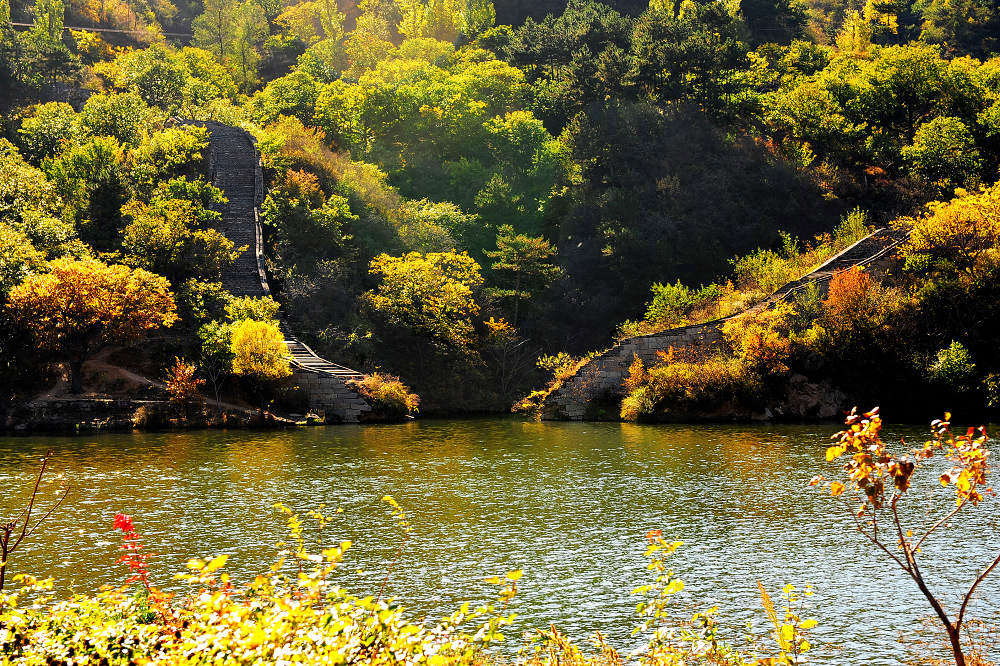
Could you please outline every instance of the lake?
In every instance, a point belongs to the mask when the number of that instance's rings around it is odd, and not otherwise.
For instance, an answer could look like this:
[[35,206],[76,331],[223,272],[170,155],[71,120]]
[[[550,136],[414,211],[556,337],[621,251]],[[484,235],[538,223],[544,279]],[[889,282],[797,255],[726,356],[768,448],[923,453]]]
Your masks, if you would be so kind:
[[[266,432],[229,431],[0,438],[0,516],[8,515],[26,494],[37,460],[47,448],[55,451],[51,469],[71,480],[72,492],[41,533],[13,559],[13,571],[52,575],[61,591],[92,592],[101,583],[125,580],[111,519],[117,511],[131,514],[149,552],[153,582],[168,589],[188,558],[229,553],[228,570],[240,581],[270,564],[284,525],[271,506],[279,501],[302,513],[319,506],[344,509],[325,532],[324,541],[353,540],[342,577],[352,591],[374,594],[398,545],[398,532],[383,496],[391,493],[409,513],[414,532],[387,588],[415,614],[436,617],[452,612],[462,600],[485,601],[492,588],[483,578],[515,569],[525,570],[513,607],[523,628],[553,624],[580,640],[598,629],[624,650],[634,647],[634,587],[648,580],[643,553],[645,532],[660,528],[667,539],[686,542],[671,559],[688,587],[677,599],[679,614],[717,604],[729,637],[740,641],[750,618],[762,633],[766,628],[755,581],[762,581],[776,598],[783,584],[816,587],[805,616],[818,618],[816,664],[898,664],[909,652],[899,637],[912,637],[930,611],[914,585],[857,536],[845,507],[807,483],[814,474],[834,472],[823,454],[836,425],[645,425],[610,423],[542,423],[512,419],[418,421],[392,426],[343,426]],[[996,500],[975,511],[975,520],[943,531],[925,549],[924,575],[951,605],[998,544]],[[982,585],[971,614],[1000,625],[1000,573]],[[924,435],[919,429],[886,428],[892,434]]]

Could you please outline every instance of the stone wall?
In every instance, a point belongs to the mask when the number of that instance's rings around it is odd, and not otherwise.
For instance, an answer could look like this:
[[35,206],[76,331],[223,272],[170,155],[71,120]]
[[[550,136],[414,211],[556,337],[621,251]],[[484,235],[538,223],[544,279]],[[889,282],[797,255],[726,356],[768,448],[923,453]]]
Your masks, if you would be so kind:
[[265,419],[262,423],[262,415],[253,410],[231,409],[219,410],[196,404],[191,406],[185,411],[166,400],[148,400],[108,397],[78,397],[68,396],[38,399],[15,407],[10,412],[6,423],[0,423],[0,431],[6,429],[16,432],[75,433],[118,431],[130,431],[137,428],[146,429],[195,428],[224,424],[229,427],[272,425],[288,425],[292,423],[279,419]]
[[[263,240],[259,210],[264,198],[264,184],[262,164],[253,136],[243,129],[215,122],[201,122],[210,132],[210,167],[214,184],[222,190],[228,201],[222,212],[221,231],[239,247],[244,246],[249,248],[222,277],[223,286],[233,295],[259,297],[271,294],[264,269]],[[286,320],[280,324],[290,356],[293,373],[292,379],[308,396],[308,408],[329,423],[357,423],[371,408],[365,399],[347,385],[347,380],[361,378],[360,373],[322,358],[293,335]]]
[[309,397],[309,408],[327,423],[356,423],[363,419],[363,416],[371,411],[371,405],[346,383],[350,380],[362,378],[360,374],[352,376],[328,375],[308,371],[299,367],[293,367],[292,379]]
[[656,361],[657,352],[673,350],[684,354],[688,358],[696,358],[718,348],[722,340],[722,328],[726,321],[771,307],[780,302],[791,299],[811,284],[815,284],[824,295],[834,274],[854,266],[861,266],[876,272],[886,269],[893,256],[893,251],[904,239],[897,230],[880,229],[850,246],[800,278],[785,285],[763,302],[745,311],[715,321],[667,330],[659,333],[626,339],[591,360],[546,397],[542,405],[541,417],[550,420],[582,420],[588,417],[593,406],[603,399],[620,399],[622,395],[622,383],[635,355],[648,365]]

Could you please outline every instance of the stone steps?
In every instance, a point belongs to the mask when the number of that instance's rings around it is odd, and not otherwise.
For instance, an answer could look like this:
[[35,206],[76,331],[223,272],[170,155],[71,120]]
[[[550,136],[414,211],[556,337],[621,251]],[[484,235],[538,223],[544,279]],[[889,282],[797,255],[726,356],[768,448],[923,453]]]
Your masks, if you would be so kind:
[[[263,200],[263,189],[259,158],[251,136],[242,129],[214,122],[193,123],[209,129],[213,184],[221,190],[228,200],[220,211],[222,219],[217,228],[238,247],[246,247],[231,267],[222,273],[221,279],[224,288],[235,296],[261,297],[271,295],[262,267],[262,240],[257,211]],[[324,359],[290,333],[286,321],[281,326],[290,355],[294,379],[310,396],[310,408],[320,413],[327,421],[357,422],[362,414],[370,411],[370,405],[346,383],[364,378],[361,373]]]

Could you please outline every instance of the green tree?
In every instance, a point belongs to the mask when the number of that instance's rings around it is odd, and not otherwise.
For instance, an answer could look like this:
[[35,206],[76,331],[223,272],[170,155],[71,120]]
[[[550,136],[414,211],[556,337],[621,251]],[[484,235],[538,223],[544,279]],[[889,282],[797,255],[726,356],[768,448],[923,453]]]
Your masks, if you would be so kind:
[[235,0],[205,0],[203,7],[203,11],[192,23],[195,44],[214,53],[219,62],[225,62],[236,32],[236,13],[239,3]]
[[225,268],[231,265],[245,248],[236,248],[231,241],[214,229],[197,229],[197,211],[189,201],[178,199],[156,199],[151,204],[131,203],[125,209],[125,213],[133,219],[123,231],[121,245],[128,263],[168,277],[174,285],[189,277],[218,279]]
[[384,317],[389,325],[451,347],[465,347],[472,344],[474,333],[473,318],[480,312],[475,296],[484,283],[479,265],[465,253],[433,253],[423,254],[412,252],[400,257],[393,257],[383,253],[371,261],[370,273],[379,280],[378,286],[365,294],[365,300],[374,312]]
[[120,231],[124,225],[122,209],[130,197],[130,190],[124,170],[124,153],[118,141],[112,137],[97,137],[72,148],[57,159],[46,163],[46,172],[65,201],[72,202],[71,206],[78,223],[81,238],[99,250],[110,250],[118,245]]
[[258,80],[258,65],[261,59],[259,49],[260,42],[267,35],[267,24],[263,9],[255,0],[246,0],[236,7],[233,16],[233,35],[230,59],[235,69],[237,81],[243,89],[249,91],[255,86]]
[[169,110],[178,108],[184,102],[184,91],[191,73],[179,52],[163,44],[152,44],[146,48],[128,50],[117,56],[114,62],[114,84],[118,90],[136,92],[147,104]]
[[938,186],[942,192],[948,193],[958,186],[963,186],[976,181],[982,166],[982,160],[971,132],[960,119],[953,117],[939,117],[919,126],[914,136],[913,143],[902,148],[902,156],[911,166],[914,171]]
[[539,237],[530,237],[523,234],[517,234],[512,226],[504,225],[499,228],[496,241],[497,249],[486,252],[486,256],[495,261],[490,266],[494,283],[499,285],[488,290],[493,297],[502,301],[511,301],[513,305],[511,325],[517,328],[522,301],[529,303],[555,279],[559,276],[561,270],[554,264],[555,248],[546,240]]
[[96,94],[89,97],[81,112],[80,120],[82,127],[95,136],[108,136],[116,138],[121,144],[132,144],[137,142],[152,119],[146,104],[136,92],[127,93],[110,93]]
[[0,302],[5,300],[10,291],[32,273],[41,270],[44,264],[44,255],[34,248],[27,236],[18,230],[0,221]]
[[31,107],[29,116],[23,120],[17,132],[19,145],[27,158],[37,164],[44,158],[57,156],[66,148],[77,142],[82,135],[77,114],[70,105],[64,102],[50,102]]

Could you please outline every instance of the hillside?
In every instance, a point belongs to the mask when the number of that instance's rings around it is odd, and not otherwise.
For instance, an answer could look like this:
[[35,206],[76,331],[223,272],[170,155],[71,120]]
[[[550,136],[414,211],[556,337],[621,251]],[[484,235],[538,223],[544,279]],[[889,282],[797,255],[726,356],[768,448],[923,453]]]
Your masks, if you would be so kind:
[[[989,406],[996,371],[989,295],[993,291],[996,214],[990,209],[1000,156],[1000,59],[994,59],[996,17],[990,8],[918,2],[865,7],[772,1],[612,4],[574,0],[567,5],[401,0],[355,3],[212,0],[201,3],[39,1],[0,7],[0,84],[4,101],[0,201],[0,290],[6,401],[29,397],[101,347],[155,337],[143,351],[163,373],[184,359],[216,389],[294,411],[302,408],[282,357],[280,319],[319,355],[360,371],[401,380],[422,396],[423,413],[504,411],[554,371],[556,384],[571,376],[588,352],[621,339],[740,312],[876,227],[934,227],[925,240],[908,244],[885,277],[869,277],[872,327],[847,326],[822,295],[794,303],[790,312],[753,330],[783,350],[773,357],[733,331],[714,368],[672,358],[659,373],[671,375],[629,418],[702,413],[700,405],[771,396],[735,410],[747,414],[784,401],[785,377],[805,377],[851,399],[913,385],[973,410]],[[273,301],[226,292],[223,276],[255,250],[222,232],[227,199],[209,178],[209,132],[177,120],[213,120],[252,133],[263,161],[262,255]],[[89,276],[141,271],[162,278],[150,295],[162,309],[139,325],[98,312],[83,341],[72,345],[37,316],[42,285],[62,267],[72,261]],[[272,346],[273,361],[238,371],[234,338]],[[639,372],[620,400],[652,381]],[[974,324],[956,304],[976,305]],[[861,396],[857,377],[875,374]],[[710,391],[693,385],[714,372]]]

